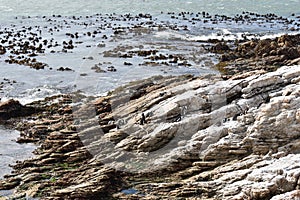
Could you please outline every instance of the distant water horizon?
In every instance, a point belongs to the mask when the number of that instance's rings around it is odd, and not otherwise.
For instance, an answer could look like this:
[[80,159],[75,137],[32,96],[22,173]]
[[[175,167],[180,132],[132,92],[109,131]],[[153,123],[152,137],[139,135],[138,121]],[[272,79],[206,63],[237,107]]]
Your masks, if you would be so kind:
[[66,0],[43,0],[45,1],[29,0],[24,1],[16,0],[0,0],[0,21],[13,20],[13,17],[18,16],[40,16],[44,15],[48,16],[56,14],[64,15],[68,16],[73,15],[89,15],[99,13],[114,13],[118,14],[133,13],[133,14],[140,13],[149,13],[154,15],[158,15],[162,12],[198,12],[205,11],[214,14],[235,15],[243,12],[244,11],[253,12],[261,14],[273,13],[279,15],[287,17],[292,14],[300,14],[299,5],[300,7],[300,0],[284,0],[286,1],[276,0],[261,1],[251,0],[171,0],[162,1],[156,0],[89,0],[85,1],[77,0],[70,1]]

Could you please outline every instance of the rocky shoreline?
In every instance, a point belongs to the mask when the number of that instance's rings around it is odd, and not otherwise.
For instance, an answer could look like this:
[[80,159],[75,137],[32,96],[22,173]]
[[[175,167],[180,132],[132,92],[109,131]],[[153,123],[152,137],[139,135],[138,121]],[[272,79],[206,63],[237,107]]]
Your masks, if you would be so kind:
[[300,55],[299,51],[300,39],[300,35],[298,34],[296,35],[285,35],[278,37],[274,39],[254,40],[250,40],[238,43],[232,50],[226,43],[218,43],[210,49],[212,51],[221,54],[219,60],[221,61],[217,64],[217,68],[226,75],[222,78],[229,78],[236,75],[239,79],[240,75],[246,72],[257,73],[259,70],[261,74],[262,73],[276,70],[278,68],[285,65],[289,66],[294,65],[300,65]]
[[104,97],[86,97],[79,93],[59,95],[25,105],[21,105],[18,101],[12,100],[0,104],[0,122],[9,125],[21,132],[18,142],[35,142],[40,146],[35,152],[35,158],[19,162],[13,166],[14,172],[0,181],[0,190],[14,190],[13,198],[18,199],[34,197],[41,199],[262,199],[291,199],[300,198],[299,186],[300,164],[300,84],[300,42],[300,35],[287,35],[271,40],[242,41],[237,44],[227,44],[217,40],[210,51],[220,53],[220,62],[216,66],[223,74],[197,77],[188,75],[180,76],[158,76],[128,84],[113,91]]

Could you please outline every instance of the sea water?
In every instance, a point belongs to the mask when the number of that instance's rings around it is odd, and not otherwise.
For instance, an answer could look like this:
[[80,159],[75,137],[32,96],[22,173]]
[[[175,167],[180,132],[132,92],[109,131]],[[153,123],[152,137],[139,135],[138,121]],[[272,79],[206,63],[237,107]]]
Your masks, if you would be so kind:
[[10,130],[0,125],[0,139],[1,137],[0,144],[0,179],[2,179],[5,174],[9,174],[12,170],[12,168],[8,166],[18,160],[23,160],[32,156],[33,156],[32,152],[37,147],[33,144],[20,144],[16,143],[16,138],[19,137],[19,132],[14,130]]
[[[118,86],[133,80],[145,78],[155,75],[178,75],[187,73],[196,75],[204,73],[218,73],[209,68],[218,60],[209,55],[192,51],[190,47],[201,48],[195,41],[211,39],[223,39],[228,40],[241,39],[244,35],[259,34],[263,37],[269,37],[273,35],[279,35],[289,32],[289,25],[272,22],[261,22],[244,24],[238,23],[221,23],[215,24],[198,22],[193,24],[181,19],[171,18],[166,13],[174,12],[174,15],[181,12],[196,13],[204,11],[212,14],[234,16],[245,11],[263,14],[271,13],[288,18],[293,18],[299,14],[300,0],[288,0],[284,1],[274,0],[263,1],[245,0],[172,0],[161,1],[155,0],[90,0],[86,1],[76,0],[71,1],[65,0],[47,0],[43,1],[31,0],[24,1],[18,0],[0,0],[0,30],[12,28],[19,29],[24,26],[38,26],[42,27],[60,25],[63,20],[71,20],[67,17],[76,16],[83,16],[80,21],[84,23],[96,19],[95,14],[109,14],[120,15],[129,13],[133,15],[140,13],[148,13],[153,15],[153,20],[157,23],[174,24],[180,26],[187,26],[190,31],[158,31],[147,35],[122,38],[118,41],[107,43],[105,48],[100,50],[95,47],[101,40],[101,38],[90,39],[82,38],[85,43],[89,43],[92,48],[79,47],[71,54],[54,54],[46,53],[37,57],[39,61],[47,63],[52,70],[35,70],[24,66],[10,65],[4,62],[6,56],[0,56],[0,82],[4,82],[0,89],[0,100],[4,101],[10,98],[14,98],[26,103],[52,95],[80,90],[92,95],[102,94]],[[147,67],[139,66],[137,60],[133,67],[123,66],[123,60],[112,58],[107,58],[96,56],[107,50],[112,49],[116,46],[125,44],[133,46],[147,43],[149,47],[162,48],[158,43],[167,43],[181,47],[174,53],[189,55],[196,54],[200,59],[210,57],[210,65],[206,59],[201,63],[193,63],[192,67],[169,68],[160,66],[156,67]],[[111,63],[119,70],[115,73],[97,74],[89,72],[91,67],[97,61],[91,61],[81,59],[93,55],[98,58],[97,62],[103,62]],[[47,35],[46,27],[43,31],[43,38],[54,38],[61,43],[65,38],[65,33],[72,31],[92,30],[103,22],[96,22],[94,26],[86,27],[73,25],[54,35]],[[55,23],[50,23],[43,18],[44,16],[51,19],[52,15],[63,15],[62,21]],[[62,66],[73,68],[72,72],[59,73],[55,70]],[[134,26],[134,22],[116,24],[114,26]],[[95,16],[85,20],[84,16]],[[87,77],[79,76],[86,73]]]
[[146,13],[157,14],[162,11],[167,12],[178,12],[187,11],[194,12],[205,11],[214,14],[219,14],[234,15],[246,11],[264,14],[269,13],[274,13],[278,15],[288,16],[293,13],[299,14],[300,0],[269,0],[265,1],[257,0],[163,0],[165,1],[157,0],[91,0],[84,1],[80,0],[46,0],[42,1],[34,0],[28,0],[24,1],[18,0],[0,0],[0,7],[1,19],[7,19],[13,16],[20,15],[50,15],[54,14],[71,15],[89,15],[95,13],[116,13],[120,14],[127,13]]

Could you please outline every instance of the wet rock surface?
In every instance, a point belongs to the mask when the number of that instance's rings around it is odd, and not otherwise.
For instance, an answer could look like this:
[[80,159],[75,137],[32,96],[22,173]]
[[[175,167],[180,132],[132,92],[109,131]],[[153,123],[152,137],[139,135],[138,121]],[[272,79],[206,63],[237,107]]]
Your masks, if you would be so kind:
[[6,190],[15,188],[15,195],[40,197],[42,199],[76,199],[80,198],[91,199],[107,199],[111,198],[122,199],[152,199],[169,198],[184,199],[188,198],[213,199],[265,199],[292,198],[298,195],[300,167],[299,143],[300,105],[299,66],[284,66],[273,72],[252,75],[245,78],[225,80],[215,75],[209,75],[197,78],[192,76],[166,77],[160,76],[141,81],[137,81],[111,92],[108,96],[97,98],[87,98],[79,94],[55,96],[29,105],[43,108],[43,112],[25,119],[16,126],[21,132],[19,142],[35,142],[41,145],[36,151],[36,157],[16,164],[14,173],[1,180],[0,189]]

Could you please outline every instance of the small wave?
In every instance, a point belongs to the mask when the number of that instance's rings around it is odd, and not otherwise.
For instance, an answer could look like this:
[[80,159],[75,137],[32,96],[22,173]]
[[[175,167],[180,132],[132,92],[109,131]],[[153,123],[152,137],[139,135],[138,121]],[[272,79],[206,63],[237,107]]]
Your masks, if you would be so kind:
[[226,40],[228,41],[238,39],[238,35],[234,34],[232,34],[229,30],[225,29],[224,29],[219,32],[212,33],[208,35],[199,35],[197,36],[193,35],[174,33],[176,32],[165,31],[157,32],[155,35],[155,37],[163,39],[176,40],[196,41],[207,41],[211,39]]
[[187,40],[192,41],[205,41],[217,39],[217,40],[232,41],[238,39],[238,35],[232,34],[225,34],[227,35],[216,33],[212,33],[209,35],[194,36],[187,38]]
[[41,86],[32,89],[28,89],[18,94],[12,95],[13,94],[8,94],[3,97],[1,97],[1,101],[3,102],[13,98],[13,99],[17,100],[22,104],[27,104],[36,101],[44,99],[46,97],[57,95],[62,93],[56,88],[48,86]]
[[187,35],[183,35],[175,32],[167,31],[159,31],[161,32],[157,32],[155,35],[156,38],[167,39],[174,39],[185,40],[187,39]]
[[[288,33],[277,33],[275,34],[267,34],[260,37],[258,38],[261,39],[275,39],[273,38],[279,37]],[[296,35],[300,33],[300,31],[298,32],[289,33],[289,35]]]
[[[214,39],[222,41],[230,41],[248,39],[248,40],[255,39],[261,39],[259,40],[268,39],[273,39],[281,36],[287,34],[286,32],[265,34],[255,34],[247,32],[240,32],[232,33],[228,30],[224,29],[223,32],[224,33],[215,32],[217,33],[212,33],[208,35],[193,36],[187,37],[187,40],[192,41],[203,41],[214,40]],[[298,32],[292,32],[287,33],[290,35],[296,35],[300,33],[300,31],[296,31]]]

